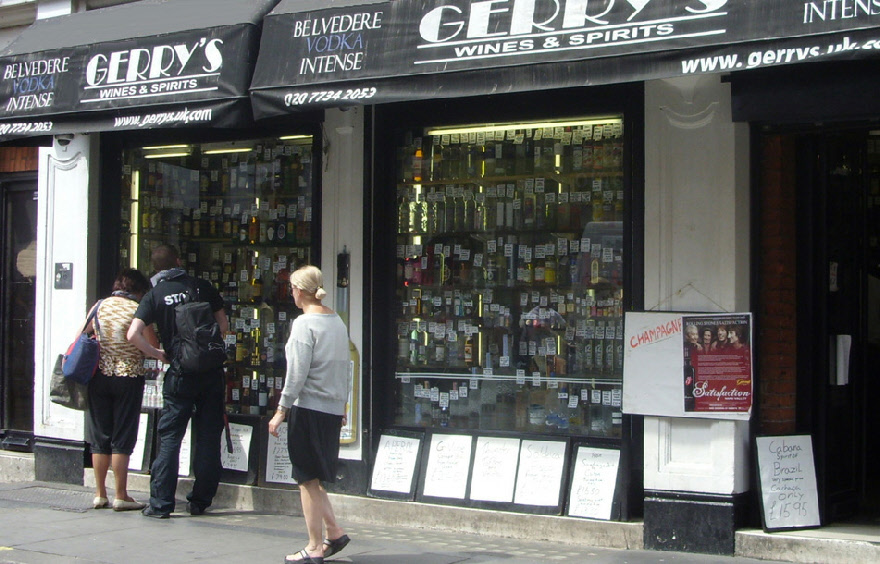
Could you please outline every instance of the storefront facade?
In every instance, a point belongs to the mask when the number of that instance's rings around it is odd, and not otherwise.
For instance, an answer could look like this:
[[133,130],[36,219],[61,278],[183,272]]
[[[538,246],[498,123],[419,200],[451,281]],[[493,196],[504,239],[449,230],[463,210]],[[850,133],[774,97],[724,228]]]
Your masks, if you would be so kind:
[[[772,106],[795,87],[779,79],[775,99],[751,85],[750,76],[797,67],[820,69],[851,59],[852,73],[836,77],[853,103],[872,85],[856,77],[868,64],[877,26],[869,5],[833,12],[818,4],[695,2],[691,6],[513,2],[402,2],[281,3],[266,15],[250,93],[256,124],[221,133],[202,130],[78,135],[41,151],[41,199],[36,351],[60,351],[71,330],[56,320],[78,318],[126,258],[146,270],[144,242],[169,233],[194,247],[196,271],[224,286],[239,322],[235,345],[252,338],[272,350],[283,339],[264,340],[284,319],[267,280],[298,260],[318,263],[328,280],[341,279],[330,303],[346,312],[359,363],[337,491],[380,498],[602,520],[643,520],[645,548],[733,554],[735,530],[759,524],[752,442],[757,434],[808,433],[832,446],[841,432],[825,429],[840,401],[810,418],[825,381],[813,373],[803,351],[825,349],[826,336],[856,332],[834,327],[812,342],[806,312],[797,314],[803,329],[785,334],[798,348],[778,347],[770,328],[784,327],[788,294],[766,294],[795,277],[799,305],[812,271],[803,259],[794,265],[765,257],[768,241],[783,257],[815,255],[816,247],[797,246],[811,217],[789,217],[792,231],[769,237],[779,218],[761,214],[780,206],[794,209],[793,179],[778,200],[767,200],[774,175],[757,180],[778,132],[818,114],[807,103]],[[624,398],[626,365],[623,321],[627,312],[752,313],[753,401],[743,417],[628,411]],[[255,364],[234,353],[230,408],[244,455],[229,461],[227,480],[260,486],[290,485],[260,418],[261,395],[269,406],[273,351]],[[48,403],[45,378],[36,378],[35,433],[52,462],[41,479],[65,479],[81,471],[82,416]],[[868,432],[851,450],[853,480],[822,501],[823,519],[834,521],[865,501]],[[260,256],[262,231],[253,224],[278,226],[289,215],[312,222],[304,245],[288,237]],[[235,201],[233,175],[267,183],[256,208]],[[822,121],[857,121],[864,132],[878,113],[866,104],[859,116],[822,108]],[[247,142],[254,161],[206,154],[232,142]],[[73,291],[54,288],[54,263],[74,264]],[[837,454],[815,443],[821,484]],[[189,155],[145,159],[177,142],[189,146]],[[257,377],[256,412],[245,412],[244,391]],[[37,374],[49,375],[55,354],[36,353]],[[189,183],[197,193],[191,204],[169,205]],[[806,80],[799,97],[823,99],[823,88]],[[111,129],[80,113],[79,132]],[[308,151],[279,136],[309,134]],[[88,233],[89,245],[68,237],[70,232]],[[783,170],[792,151],[773,160]],[[772,126],[763,138],[751,124]],[[246,237],[235,243],[246,214]]]

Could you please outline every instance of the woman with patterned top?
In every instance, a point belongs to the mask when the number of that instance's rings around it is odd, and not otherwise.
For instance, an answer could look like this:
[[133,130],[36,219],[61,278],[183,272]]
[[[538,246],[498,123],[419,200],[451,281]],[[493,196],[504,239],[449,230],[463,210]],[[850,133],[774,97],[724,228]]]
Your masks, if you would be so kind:
[[[127,475],[130,456],[135,446],[145,382],[144,356],[126,337],[139,301],[151,286],[147,278],[136,269],[125,269],[116,277],[111,296],[96,303],[97,313],[94,319],[86,328],[87,332],[95,331],[101,344],[98,369],[88,385],[88,407],[86,419],[86,440],[90,445],[96,484],[96,495],[92,504],[96,509],[109,507],[105,483],[108,470],[112,465],[115,482],[115,498],[111,507],[116,511],[143,509],[146,505],[135,500],[127,493]],[[158,347],[158,339],[151,327],[143,333]]]

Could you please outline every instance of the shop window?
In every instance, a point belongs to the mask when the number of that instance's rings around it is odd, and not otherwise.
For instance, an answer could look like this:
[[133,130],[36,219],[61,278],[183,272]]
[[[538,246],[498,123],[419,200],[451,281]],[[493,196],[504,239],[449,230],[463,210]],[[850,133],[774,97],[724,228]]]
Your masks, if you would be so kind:
[[397,146],[397,332],[395,424],[399,426],[545,433],[597,437],[621,436],[621,391],[623,360],[623,224],[625,207],[623,118],[618,115],[543,123],[516,123],[426,128],[408,131]]
[[[122,225],[120,259],[123,265],[151,274],[150,253],[159,244],[168,243],[178,247],[183,264],[190,275],[208,280],[216,286],[226,302],[231,331],[226,337],[229,360],[227,367],[227,411],[258,416],[274,411],[283,386],[286,367],[284,353],[290,322],[298,313],[289,290],[289,275],[295,268],[314,261],[313,198],[313,137],[306,134],[286,137],[232,142],[143,147],[124,151]],[[163,369],[153,360],[146,361],[151,370],[145,395],[145,407],[159,407],[162,401],[156,378]]]

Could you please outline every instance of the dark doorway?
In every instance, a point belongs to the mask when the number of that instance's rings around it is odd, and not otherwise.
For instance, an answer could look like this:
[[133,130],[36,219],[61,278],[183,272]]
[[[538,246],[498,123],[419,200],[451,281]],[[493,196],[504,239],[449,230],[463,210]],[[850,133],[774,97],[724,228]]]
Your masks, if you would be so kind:
[[0,178],[0,196],[2,200],[3,222],[0,234],[3,256],[0,284],[0,367],[0,437],[0,449],[28,451],[32,450],[34,423],[34,386],[35,288],[37,260],[36,246],[37,224],[37,200],[36,179],[30,175],[25,177]]
[[880,524],[880,475],[876,472],[880,442],[876,431],[880,422],[880,410],[876,404],[880,388],[880,203],[880,138],[864,128],[794,134],[796,171],[797,241],[798,362],[797,417],[798,430],[813,434],[823,524],[852,520]]

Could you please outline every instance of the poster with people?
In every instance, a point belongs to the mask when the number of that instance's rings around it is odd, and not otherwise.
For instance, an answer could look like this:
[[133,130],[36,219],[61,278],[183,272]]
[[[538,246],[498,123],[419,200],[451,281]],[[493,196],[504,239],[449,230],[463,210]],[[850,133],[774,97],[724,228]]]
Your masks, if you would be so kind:
[[685,412],[701,413],[710,412],[750,412],[752,399],[751,328],[750,315],[684,316],[683,361],[683,402]]
[[750,416],[753,398],[752,337],[752,318],[750,313],[690,314],[667,312],[628,312],[625,319],[624,370],[622,406],[624,413],[676,417],[693,417],[746,420]]

